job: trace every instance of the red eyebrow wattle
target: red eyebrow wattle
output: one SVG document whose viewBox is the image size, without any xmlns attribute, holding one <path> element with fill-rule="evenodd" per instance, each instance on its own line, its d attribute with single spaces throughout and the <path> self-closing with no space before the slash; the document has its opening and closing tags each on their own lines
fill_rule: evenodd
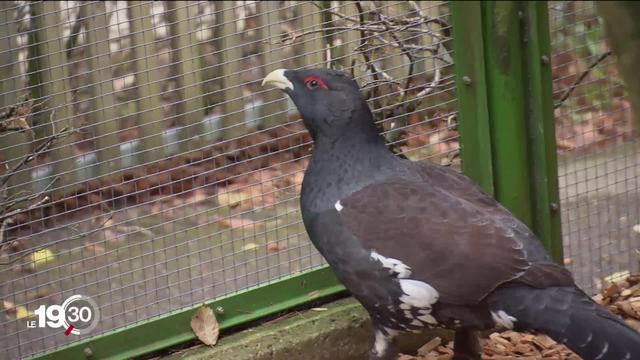
<svg viewBox="0 0 640 360">
<path fill-rule="evenodd" d="M 318 85 L 322 88 L 328 90 L 328 88 L 324 81 L 320 78 L 316 76 L 308 76 L 303 79 L 304 84 L 306 84 L 311 81 L 313 80 L 317 81 Z"/>
</svg>

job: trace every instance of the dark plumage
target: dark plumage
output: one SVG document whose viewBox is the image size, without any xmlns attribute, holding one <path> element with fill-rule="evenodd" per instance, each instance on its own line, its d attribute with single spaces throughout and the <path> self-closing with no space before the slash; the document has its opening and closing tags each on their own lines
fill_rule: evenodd
<svg viewBox="0 0 640 360">
<path fill-rule="evenodd" d="M 355 82 L 339 72 L 330 70 L 275 70 L 262 83 L 276 86 L 288 94 L 296 105 L 314 141 L 313 157 L 303 179 L 301 206 L 305 226 L 314 244 L 330 264 L 337 276 L 369 312 L 376 331 L 375 343 L 370 353 L 370 359 L 389 359 L 396 355 L 390 346 L 392 337 L 400 331 L 417 331 L 425 327 L 446 327 L 456 330 L 456 359 L 479 359 L 476 331 L 499 327 L 540 331 L 567 345 L 585 359 L 640 359 L 640 335 L 597 305 L 576 287 L 569 273 L 562 267 L 553 263 L 535 236 L 528 228 L 466 177 L 448 168 L 405 160 L 392 154 L 377 131 L 370 111 Z"/>
</svg>

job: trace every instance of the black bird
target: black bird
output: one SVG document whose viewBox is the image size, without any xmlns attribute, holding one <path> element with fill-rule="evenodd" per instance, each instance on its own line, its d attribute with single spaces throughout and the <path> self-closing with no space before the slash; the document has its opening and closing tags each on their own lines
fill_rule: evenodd
<svg viewBox="0 0 640 360">
<path fill-rule="evenodd" d="M 479 359 L 480 349 L 476 332 L 497 327 L 545 333 L 586 359 L 640 359 L 640 335 L 594 302 L 576 286 L 569 272 L 552 261 L 534 234 L 508 211 L 465 176 L 445 167 L 402 159 L 389 151 L 374 124 L 371 111 L 360 93 L 357 83 L 341 72 L 330 70 L 280 70 L 269 73 L 262 85 L 273 85 L 289 95 L 297 107 L 314 141 L 313 155 L 304 177 L 301 195 L 301 208 L 305 227 L 313 243 L 328 262 L 340 280 L 369 313 L 375 330 L 374 344 L 370 352 L 370 359 L 392 359 L 398 353 L 392 349 L 392 338 L 401 331 L 419 331 L 426 327 L 443 327 L 455 330 L 454 359 Z"/>
</svg>

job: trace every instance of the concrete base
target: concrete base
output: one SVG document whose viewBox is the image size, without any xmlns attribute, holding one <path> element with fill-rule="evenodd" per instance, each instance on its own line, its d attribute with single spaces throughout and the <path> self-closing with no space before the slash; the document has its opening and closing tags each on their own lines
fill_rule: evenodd
<svg viewBox="0 0 640 360">
<path fill-rule="evenodd" d="M 202 346 L 185 350 L 170 356 L 166 359 L 176 360 L 180 359 L 197 360 L 342 360 L 365 359 L 373 340 L 373 334 L 368 316 L 363 308 L 354 300 L 350 298 L 323 305 L 324 311 L 308 310 L 287 318 L 277 320 L 222 338 L 215 347 Z M 400 337 L 397 342 L 398 349 L 408 349 L 412 352 L 433 337 L 438 336 L 450 339 L 451 333 L 444 331 L 434 330 L 419 334 L 413 334 Z"/>
</svg>

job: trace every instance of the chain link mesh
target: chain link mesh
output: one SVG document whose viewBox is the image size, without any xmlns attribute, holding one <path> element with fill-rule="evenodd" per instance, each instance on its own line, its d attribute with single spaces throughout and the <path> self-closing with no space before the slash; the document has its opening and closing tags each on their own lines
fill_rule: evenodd
<svg viewBox="0 0 640 360">
<path fill-rule="evenodd" d="M 595 293 L 610 280 L 623 277 L 625 273 L 638 271 L 639 196 L 637 179 L 640 172 L 638 159 L 639 148 L 630 107 L 616 62 L 605 39 L 602 21 L 598 16 L 593 2 L 550 2 L 550 17 L 552 36 L 556 133 L 559 156 L 559 176 L 565 264 L 571 269 L 578 284 L 587 292 Z"/>
</svg>

